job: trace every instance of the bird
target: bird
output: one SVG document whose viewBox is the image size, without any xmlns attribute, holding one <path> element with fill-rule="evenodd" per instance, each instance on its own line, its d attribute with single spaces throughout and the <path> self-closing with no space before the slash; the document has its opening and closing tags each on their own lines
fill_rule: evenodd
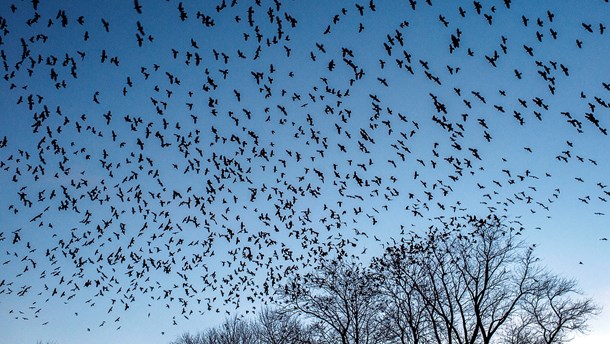
<svg viewBox="0 0 610 344">
<path fill-rule="evenodd" d="M 135 10 L 138 14 L 142 14 L 142 7 L 140 3 L 139 4 L 139 0 L 134 0 L 134 8 Z"/>
</svg>

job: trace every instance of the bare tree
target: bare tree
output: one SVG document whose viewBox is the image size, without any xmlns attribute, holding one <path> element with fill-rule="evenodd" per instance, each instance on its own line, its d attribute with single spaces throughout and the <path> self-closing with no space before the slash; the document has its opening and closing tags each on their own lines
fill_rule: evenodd
<svg viewBox="0 0 610 344">
<path fill-rule="evenodd" d="M 492 344 L 540 344 L 565 343 L 574 333 L 586 331 L 587 321 L 600 310 L 591 299 L 582 298 L 574 280 L 559 277 L 543 268 L 532 247 L 519 240 L 522 228 L 512 228 L 494 215 L 485 218 L 469 217 L 450 220 L 439 228 L 431 227 L 422 237 L 414 233 L 389 247 L 367 267 L 354 260 L 317 260 L 321 264 L 305 275 L 297 275 L 277 290 L 282 302 L 279 308 L 263 310 L 255 320 L 227 319 L 221 326 L 195 336 L 183 335 L 173 344 L 270 344 L 287 343 L 312 344 L 316 343 L 367 344 Z"/>
<path fill-rule="evenodd" d="M 423 239 L 415 235 L 394 246 L 387 248 L 384 255 L 375 259 L 372 266 L 383 277 L 382 290 L 393 313 L 387 313 L 393 327 L 394 341 L 402 343 L 449 343 L 468 344 L 481 343 L 488 344 L 502 340 L 508 343 L 532 343 L 534 338 L 540 337 L 540 343 L 557 343 L 563 341 L 568 333 L 584 330 L 586 322 L 597 310 L 591 300 L 575 300 L 565 295 L 575 292 L 575 283 L 548 273 L 541 267 L 533 253 L 533 249 L 517 239 L 521 230 L 506 225 L 496 216 L 484 218 L 469 217 L 462 220 L 454 219 L 440 229 L 432 228 Z"/>
<path fill-rule="evenodd" d="M 206 341 L 207 338 L 205 333 L 200 332 L 196 334 L 184 333 L 178 337 L 178 338 L 171 342 L 171 344 L 212 344 L 208 342 L 210 341 Z"/>
<path fill-rule="evenodd" d="M 527 315 L 523 322 L 531 334 L 540 339 L 540 343 L 563 343 L 570 340 L 570 335 L 575 332 L 586 333 L 588 320 L 591 316 L 599 313 L 600 308 L 590 299 L 580 297 L 581 293 L 577 288 L 577 284 L 575 280 L 559 277 L 548 272 L 539 282 L 537 292 L 527 298 L 525 309 Z"/>
<path fill-rule="evenodd" d="M 172 342 L 172 344 L 259 344 L 255 327 L 250 321 L 238 318 L 239 317 L 231 317 L 233 318 L 228 318 L 218 327 L 209 329 L 203 332 L 193 335 L 186 333 L 182 335 Z"/>
<path fill-rule="evenodd" d="M 430 329 L 429 312 L 424 295 L 413 286 L 423 286 L 425 282 L 425 271 L 420 263 L 414 260 L 422 246 L 411 242 L 388 247 L 383 257 L 375 258 L 372 263 L 373 270 L 378 272 L 381 281 L 380 290 L 385 302 L 384 314 L 385 320 L 384 329 L 390 341 L 404 344 L 410 343 L 417 344 L 421 343 L 429 334 Z"/>
<path fill-rule="evenodd" d="M 218 344 L 228 344 L 232 343 L 237 344 L 257 344 L 256 332 L 253 324 L 249 321 L 234 316 L 234 317 L 225 320 L 225 321 L 217 331 L 216 336 L 218 339 Z"/>
<path fill-rule="evenodd" d="M 324 262 L 313 272 L 292 280 L 280 292 L 286 306 L 297 314 L 313 320 L 321 341 L 332 343 L 357 344 L 380 343 L 384 334 L 381 330 L 381 306 L 377 280 L 375 276 L 368 269 L 353 261 L 332 260 Z"/>
<path fill-rule="evenodd" d="M 459 332 L 465 343 L 475 343 L 480 335 L 483 343 L 488 344 L 505 323 L 507 323 L 519 308 L 526 297 L 535 291 L 536 277 L 540 275 L 541 269 L 535 264 L 536 260 L 531 249 L 524 247 L 523 243 L 516 240 L 515 230 L 502 224 L 498 218 L 492 217 L 485 219 L 470 219 L 469 224 L 474 229 L 466 236 L 452 236 L 458 240 L 449 241 L 447 253 L 454 268 L 453 272 L 457 277 L 459 290 L 465 292 L 454 299 L 459 309 L 459 317 L 462 323 L 462 331 Z"/>
<path fill-rule="evenodd" d="M 280 344 L 284 343 L 303 344 L 310 344 L 314 342 L 310 329 L 303 325 L 299 318 L 287 310 L 276 308 L 265 307 L 258 315 L 256 325 L 258 339 L 261 343 L 270 344 Z"/>
</svg>

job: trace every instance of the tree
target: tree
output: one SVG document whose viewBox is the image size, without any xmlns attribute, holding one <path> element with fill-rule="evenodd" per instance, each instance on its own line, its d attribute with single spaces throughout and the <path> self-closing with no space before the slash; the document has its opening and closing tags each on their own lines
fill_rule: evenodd
<svg viewBox="0 0 610 344">
<path fill-rule="evenodd" d="M 257 333 L 257 337 L 261 343 L 270 344 L 280 344 L 284 343 L 303 344 L 310 344 L 314 342 L 309 328 L 303 325 L 297 316 L 293 315 L 287 310 L 277 308 L 273 309 L 266 306 L 258 315 L 256 324 Z"/>
<path fill-rule="evenodd" d="M 221 328 L 216 330 L 215 332 L 218 344 L 228 344 L 232 343 L 237 344 L 256 344 L 256 336 L 253 324 L 246 320 L 240 319 L 235 316 L 228 319 L 221 325 Z"/>
<path fill-rule="evenodd" d="M 414 257 L 413 253 L 420 248 L 411 241 L 410 245 L 399 245 L 388 247 L 383 258 L 378 258 L 373 261 L 372 268 L 379 273 L 380 285 L 379 291 L 385 301 L 384 315 L 386 319 L 384 329 L 389 339 L 402 344 L 412 343 L 418 344 L 429 334 L 430 326 L 428 310 L 423 295 L 415 289 L 414 285 L 423 286 L 425 277 L 424 270 L 419 262 L 413 261 Z"/>
<path fill-rule="evenodd" d="M 212 328 L 194 335 L 186 333 L 177 338 L 172 344 L 258 344 L 255 327 L 251 322 L 235 317 L 227 318 L 218 328 Z"/>
<path fill-rule="evenodd" d="M 573 333 L 586 331 L 587 321 L 600 310 L 591 299 L 582 298 L 574 280 L 559 277 L 544 268 L 534 254 L 534 249 L 519 238 L 523 228 L 514 228 L 492 215 L 485 218 L 470 217 L 450 219 L 439 228 L 432 226 L 422 237 L 414 233 L 389 247 L 367 267 L 355 260 L 321 259 L 311 272 L 293 277 L 277 291 L 282 302 L 277 309 L 264 309 L 254 321 L 230 318 L 221 326 L 197 336 L 184 335 L 174 344 L 274 344 L 278 343 L 405 344 L 546 344 L 567 342 Z"/>
<path fill-rule="evenodd" d="M 196 334 L 184 333 L 181 335 L 175 340 L 170 343 L 173 344 L 206 344 L 210 343 L 211 344 L 210 342 L 206 340 L 207 338 L 205 333 L 200 332 Z"/>
<path fill-rule="evenodd" d="M 517 239 L 521 232 L 521 228 L 516 229 L 506 225 L 496 216 L 484 218 L 468 217 L 461 220 L 453 219 L 439 228 L 432 227 L 424 238 L 414 235 L 398 244 L 387 248 L 383 256 L 374 259 L 372 266 L 382 280 L 381 291 L 388 300 L 387 317 L 392 323 L 395 343 L 454 343 L 464 344 L 505 342 L 510 343 L 522 343 L 522 339 L 529 337 L 527 342 L 531 343 L 533 338 L 540 337 L 542 343 L 559 343 L 571 332 L 584 330 L 586 322 L 597 310 L 591 300 L 575 300 L 566 295 L 574 292 L 575 283 L 558 277 L 544 270 L 533 253 L 533 249 Z"/>
<path fill-rule="evenodd" d="M 312 320 L 322 342 L 349 344 L 359 344 L 378 343 L 382 342 L 383 337 L 381 312 L 382 304 L 379 296 L 377 279 L 371 271 L 355 261 L 344 261 L 340 259 L 327 261 L 320 260 L 321 264 L 312 272 L 292 280 L 283 289 L 279 290 L 286 307 L 296 314 Z"/>
<path fill-rule="evenodd" d="M 312 333 L 310 329 L 301 322 L 299 318 L 291 314 L 286 310 L 280 309 L 264 308 L 255 319 L 244 319 L 236 317 L 226 318 L 224 322 L 218 326 L 196 334 L 184 333 L 171 343 L 174 344 L 279 344 L 283 343 L 300 344 L 313 344 L 317 343 L 312 339 Z"/>
<path fill-rule="evenodd" d="M 599 314 L 600 308 L 594 304 L 592 299 L 585 299 L 577 297 L 582 293 L 577 289 L 575 280 L 562 278 L 547 272 L 538 283 L 538 287 L 535 293 L 527 297 L 524 309 L 525 318 L 522 323 L 530 334 L 539 339 L 540 343 L 548 344 L 553 343 L 563 343 L 570 340 L 570 334 L 574 332 L 587 332 L 587 321 L 591 315 Z"/>
</svg>

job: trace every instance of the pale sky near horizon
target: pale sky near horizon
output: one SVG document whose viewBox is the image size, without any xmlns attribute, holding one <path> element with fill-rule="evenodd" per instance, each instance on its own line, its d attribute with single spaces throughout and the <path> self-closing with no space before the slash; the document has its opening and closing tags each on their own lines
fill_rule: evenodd
<svg viewBox="0 0 610 344">
<path fill-rule="evenodd" d="M 338 248 L 367 260 L 404 231 L 423 231 L 440 217 L 495 213 L 522 224 L 526 238 L 551 271 L 576 279 L 585 294 L 605 308 L 590 324 L 590 335 L 576 337 L 572 343 L 610 343 L 610 220 L 610 141 L 608 137 L 610 90 L 609 4 L 604 0 L 586 2 L 526 1 L 482 1 L 480 10 L 473 1 L 418 1 L 414 10 L 408 1 L 235 1 L 109 1 L 104 3 L 16 0 L 0 4 L 1 69 L 0 123 L 0 342 L 22 344 L 51 340 L 59 344 L 120 342 L 129 343 L 168 343 L 184 331 L 195 332 L 220 322 L 226 314 L 249 314 L 269 298 L 269 290 L 293 269 L 300 272 L 315 264 L 316 254 Z"/>
</svg>

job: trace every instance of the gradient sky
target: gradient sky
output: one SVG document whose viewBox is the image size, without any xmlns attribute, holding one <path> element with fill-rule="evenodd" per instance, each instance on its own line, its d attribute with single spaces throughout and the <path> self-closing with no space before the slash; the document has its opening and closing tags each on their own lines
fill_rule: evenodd
<svg viewBox="0 0 610 344">
<path fill-rule="evenodd" d="M 195 332 L 220 322 L 226 314 L 249 314 L 269 299 L 264 285 L 311 266 L 319 253 L 345 251 L 366 260 L 382 251 L 382 244 L 439 223 L 439 218 L 494 212 L 525 228 L 524 237 L 553 272 L 577 279 L 585 294 L 595 299 L 606 310 L 591 322 L 591 334 L 577 337 L 574 343 L 609 343 L 610 276 L 606 262 L 610 261 L 610 174 L 610 142 L 606 134 L 610 85 L 608 2 L 604 1 L 481 1 L 480 9 L 471 1 L 417 1 L 414 10 L 408 1 L 345 2 L 311 1 L 139 1 L 138 12 L 131 1 L 102 2 L 17 1 L 0 4 L 0 45 L 3 68 L 0 97 L 0 342 L 21 344 L 50 340 L 60 343 L 167 343 L 184 331 Z"/>
</svg>

